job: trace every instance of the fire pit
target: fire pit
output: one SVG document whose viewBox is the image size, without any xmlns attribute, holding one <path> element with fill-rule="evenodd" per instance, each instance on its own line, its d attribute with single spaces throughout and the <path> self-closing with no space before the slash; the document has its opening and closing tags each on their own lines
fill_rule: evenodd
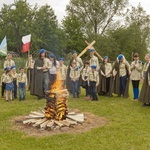
<svg viewBox="0 0 150 150">
<path fill-rule="evenodd" d="M 27 117 L 26 115 L 24 122 L 23 120 L 23 124 L 33 125 L 31 126 L 36 127 L 37 127 L 45 129 L 52 129 L 56 128 L 60 129 L 63 127 L 73 127 L 84 122 L 84 115 L 82 114 L 77 114 L 74 112 L 70 112 L 68 108 L 68 101 L 69 93 L 67 89 L 63 89 L 63 83 L 60 77 L 59 73 L 58 73 L 56 81 L 51 85 L 50 90 L 46 92 L 46 106 L 44 110 L 36 111 L 31 111 L 31 112 Z"/>
</svg>

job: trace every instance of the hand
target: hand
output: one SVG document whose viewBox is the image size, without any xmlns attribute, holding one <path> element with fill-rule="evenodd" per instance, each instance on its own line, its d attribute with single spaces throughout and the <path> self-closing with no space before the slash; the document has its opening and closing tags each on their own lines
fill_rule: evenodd
<svg viewBox="0 0 150 150">
<path fill-rule="evenodd" d="M 150 81 L 148 81 L 148 85 L 150 86 Z"/>
<path fill-rule="evenodd" d="M 42 67 L 42 70 L 45 70 L 46 68 L 47 67 Z"/>
</svg>

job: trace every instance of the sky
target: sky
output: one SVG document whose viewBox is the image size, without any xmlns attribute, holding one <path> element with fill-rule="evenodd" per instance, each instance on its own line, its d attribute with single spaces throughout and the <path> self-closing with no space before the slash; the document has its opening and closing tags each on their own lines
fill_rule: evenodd
<svg viewBox="0 0 150 150">
<path fill-rule="evenodd" d="M 28 2 L 32 5 L 36 4 L 36 3 L 41 6 L 42 5 L 43 5 L 47 4 L 51 6 L 55 12 L 55 16 L 56 15 L 59 22 L 60 24 L 61 22 L 61 21 L 64 17 L 66 15 L 65 11 L 67 3 L 68 5 L 70 0 L 27 0 L 27 2 Z M 129 0 L 129 5 L 135 6 L 136 7 L 140 2 L 141 4 L 142 8 L 143 7 L 146 12 L 146 13 L 150 15 L 150 0 Z M 0 7 L 4 6 L 2 5 L 5 4 L 10 4 L 14 2 L 14 0 L 0 0 Z"/>
</svg>

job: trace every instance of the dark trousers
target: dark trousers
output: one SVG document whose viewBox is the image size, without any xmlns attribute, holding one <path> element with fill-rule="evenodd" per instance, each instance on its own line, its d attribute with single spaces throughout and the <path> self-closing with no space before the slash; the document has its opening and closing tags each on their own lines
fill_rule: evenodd
<svg viewBox="0 0 150 150">
<path fill-rule="evenodd" d="M 3 81 L 2 83 L 1 92 L 1 96 L 4 97 L 5 87 L 6 85 Z"/>
<path fill-rule="evenodd" d="M 77 97 L 79 97 L 79 87 L 78 89 L 79 85 L 78 87 L 79 81 L 77 80 L 75 81 L 71 81 L 72 89 L 73 98 L 75 98 L 77 94 Z"/>
<path fill-rule="evenodd" d="M 57 75 L 55 74 L 51 74 L 49 75 L 50 85 L 52 85 L 56 80 Z"/>
<path fill-rule="evenodd" d="M 132 80 L 132 85 L 133 89 L 134 99 L 138 99 L 139 95 L 139 84 L 140 80 Z"/>
<path fill-rule="evenodd" d="M 98 100 L 96 89 L 96 82 L 95 81 L 91 81 L 89 82 L 90 86 L 90 95 L 93 101 L 94 100 Z"/>
<path fill-rule="evenodd" d="M 126 87 L 127 77 L 128 76 L 122 76 L 124 77 L 120 77 L 120 95 L 124 95 Z"/>
<path fill-rule="evenodd" d="M 89 96 L 90 94 L 89 85 L 88 87 L 88 82 L 86 81 L 83 82 L 83 87 L 85 88 L 86 96 Z"/>
<path fill-rule="evenodd" d="M 33 69 L 27 69 L 27 76 L 28 86 L 28 90 L 32 89 L 31 88 L 31 84 L 32 80 Z"/>
<path fill-rule="evenodd" d="M 110 87 L 110 77 L 106 78 L 106 91 L 108 94 Z"/>
<path fill-rule="evenodd" d="M 13 92 L 13 98 L 15 98 L 16 100 L 17 96 L 17 81 L 15 80 L 13 81 L 14 87 L 14 88 L 12 92 Z"/>
</svg>

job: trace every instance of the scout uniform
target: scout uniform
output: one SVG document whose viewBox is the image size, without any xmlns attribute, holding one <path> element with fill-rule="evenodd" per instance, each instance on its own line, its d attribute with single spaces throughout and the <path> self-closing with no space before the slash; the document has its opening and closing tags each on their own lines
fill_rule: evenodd
<svg viewBox="0 0 150 150">
<path fill-rule="evenodd" d="M 131 74 L 130 67 L 129 63 L 127 61 L 124 56 L 125 55 L 120 54 L 119 56 L 118 54 L 117 60 L 114 65 L 113 70 L 113 76 L 115 77 L 114 82 L 114 93 L 117 94 L 118 94 L 118 96 L 124 95 L 122 96 L 127 98 L 129 95 L 128 91 L 129 89 L 129 75 Z"/>
<path fill-rule="evenodd" d="M 8 59 L 6 60 L 5 60 L 4 64 L 4 68 L 12 68 L 10 67 L 15 66 L 15 62 L 14 61 L 10 59 L 11 60 Z"/>
<path fill-rule="evenodd" d="M 12 70 L 12 74 L 14 87 L 13 92 L 13 99 L 16 99 L 17 97 L 17 79 L 18 73 L 17 75 L 15 66 L 12 66 L 11 68 Z M 14 69 L 15 69 L 15 70 L 14 71 Z"/>
<path fill-rule="evenodd" d="M 6 75 L 4 77 L 4 83 L 7 85 L 5 86 L 6 92 L 6 100 L 8 103 L 8 97 L 10 93 L 10 98 L 11 102 L 13 99 L 12 95 L 12 91 L 14 87 L 13 82 L 13 77 L 7 73 L 7 72 L 6 70 Z M 8 70 L 9 72 L 11 71 L 9 70 Z"/>
<path fill-rule="evenodd" d="M 28 58 L 28 62 L 27 60 L 25 67 L 27 70 L 27 74 L 28 84 L 28 88 L 30 91 L 31 85 L 32 80 L 31 82 L 32 78 L 33 70 L 35 62 L 31 57 L 29 60 Z"/>
<path fill-rule="evenodd" d="M 108 56 L 105 56 L 103 59 L 103 63 L 100 68 L 101 82 L 100 81 L 101 85 L 100 84 L 103 95 L 105 95 L 109 92 L 110 86 L 110 81 L 111 77 L 112 67 L 111 63 L 105 62 L 104 62 L 107 58 L 108 60 Z"/>
<path fill-rule="evenodd" d="M 17 83 L 19 95 L 19 100 L 25 100 L 26 98 L 26 93 L 27 79 L 27 75 L 24 73 L 19 73 L 17 79 Z"/>
<path fill-rule="evenodd" d="M 82 73 L 83 87 L 85 88 L 86 92 L 86 96 L 87 98 L 90 94 L 89 88 L 87 80 L 88 80 L 88 75 L 91 70 L 92 69 L 88 66 L 87 66 L 83 69 Z"/>
<path fill-rule="evenodd" d="M 134 100 L 138 99 L 139 95 L 139 84 L 141 77 L 142 66 L 142 62 L 138 60 L 137 61 L 133 61 L 131 64 L 131 74 L 130 78 L 132 81 L 133 90 L 134 98 L 133 97 Z"/>
<path fill-rule="evenodd" d="M 62 79 L 59 79 L 63 81 L 63 87 L 65 87 L 65 84 L 67 72 L 67 68 L 63 63 L 64 59 L 63 58 L 59 58 L 59 62 L 60 62 L 58 69 L 58 70 L 60 74 L 60 78 Z"/>
<path fill-rule="evenodd" d="M 71 67 L 70 74 L 72 89 L 73 98 L 75 98 L 77 96 L 78 99 L 79 97 L 79 87 L 78 89 L 79 85 L 78 86 L 79 83 L 80 71 L 81 70 L 77 68 L 79 67 Z M 73 62 L 73 64 L 77 64 L 75 63 Z"/>
<path fill-rule="evenodd" d="M 95 65 L 96 66 L 96 70 L 99 70 L 100 65 L 99 67 L 99 61 L 97 57 L 95 56 L 93 56 L 95 55 L 90 53 L 92 53 L 96 50 L 93 49 L 91 49 L 89 50 L 90 54 L 90 58 L 89 63 L 90 61 L 90 66 Z"/>
<path fill-rule="evenodd" d="M 1 96 L 4 97 L 5 87 L 6 85 L 4 81 L 6 73 L 3 73 L 1 76 Z"/>
<path fill-rule="evenodd" d="M 90 87 L 90 91 L 91 95 L 90 93 L 91 98 L 93 101 L 97 101 L 98 100 L 97 93 L 96 89 L 99 83 L 99 76 L 97 71 L 96 70 L 96 66 L 94 65 L 91 66 L 92 71 L 89 72 L 88 77 L 88 84 Z"/>
</svg>

